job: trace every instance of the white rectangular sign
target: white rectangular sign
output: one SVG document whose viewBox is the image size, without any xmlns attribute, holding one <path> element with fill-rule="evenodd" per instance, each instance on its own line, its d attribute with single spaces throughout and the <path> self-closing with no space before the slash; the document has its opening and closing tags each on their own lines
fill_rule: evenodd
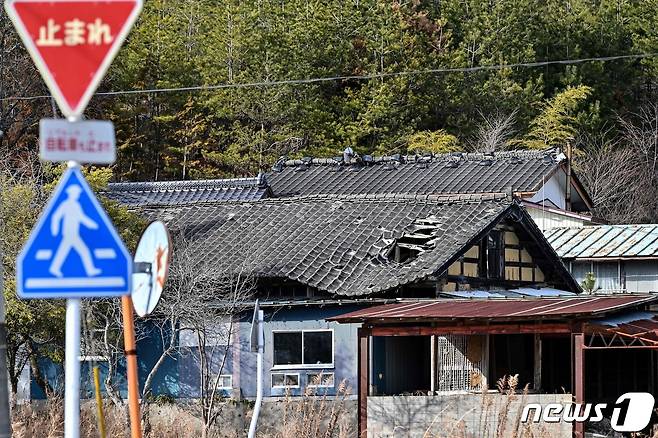
<svg viewBox="0 0 658 438">
<path fill-rule="evenodd" d="M 40 124 L 39 144 L 40 148 L 40 156 L 42 160 L 54 162 L 76 161 L 81 163 L 104 164 L 113 164 L 116 159 L 116 149 L 114 129 L 112 122 L 95 120 L 71 122 L 64 119 L 41 119 Z"/>
</svg>

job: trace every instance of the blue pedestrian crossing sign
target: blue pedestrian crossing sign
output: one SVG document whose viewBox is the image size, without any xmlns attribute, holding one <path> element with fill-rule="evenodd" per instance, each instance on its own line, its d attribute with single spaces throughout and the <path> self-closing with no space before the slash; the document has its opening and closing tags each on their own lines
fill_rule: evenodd
<svg viewBox="0 0 658 438">
<path fill-rule="evenodd" d="M 78 167 L 72 167 L 65 172 L 17 259 L 17 294 L 23 298 L 58 298 L 111 297 L 129 294 L 131 290 L 132 259 L 111 221 L 97 199 Z"/>
</svg>

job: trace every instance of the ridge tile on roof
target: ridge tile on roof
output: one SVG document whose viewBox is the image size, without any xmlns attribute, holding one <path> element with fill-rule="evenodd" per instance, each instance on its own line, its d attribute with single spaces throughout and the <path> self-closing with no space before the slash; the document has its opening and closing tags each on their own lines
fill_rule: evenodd
<svg viewBox="0 0 658 438">
<path fill-rule="evenodd" d="M 315 194 L 406 193 L 452 193 L 521 192 L 532 192 L 537 190 L 545 177 L 553 173 L 561 163 L 562 157 L 556 148 L 541 151 L 533 150 L 506 151 L 489 154 L 475 153 L 456 153 L 436 155 L 391 156 L 375 157 L 364 156 L 350 164 L 344 164 L 342 157 L 332 158 L 311 158 L 299 160 L 289 160 L 281 159 L 267 175 L 274 196 L 289 196 Z"/>
<path fill-rule="evenodd" d="M 204 180 L 110 183 L 107 190 L 102 193 L 105 197 L 130 207 L 138 207 L 162 205 L 181 205 L 193 203 L 228 201 L 247 201 L 265 198 L 270 191 L 265 176 L 261 174 L 253 178 L 243 178 Z"/>
</svg>

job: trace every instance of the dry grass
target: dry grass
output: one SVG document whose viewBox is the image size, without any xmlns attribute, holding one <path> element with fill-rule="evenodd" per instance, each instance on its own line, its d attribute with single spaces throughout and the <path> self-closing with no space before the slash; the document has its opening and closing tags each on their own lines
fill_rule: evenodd
<svg viewBox="0 0 658 438">
<path fill-rule="evenodd" d="M 345 381 L 341 381 L 338 387 L 336 396 L 329 399 L 326 393 L 319 395 L 313 387 L 308 386 L 301 400 L 295 400 L 288 393 L 284 402 L 284 410 L 281 425 L 278 430 L 266 431 L 258 437 L 266 438 L 344 438 L 356 436 L 356 432 L 347 422 L 343 421 L 345 412 L 345 401 L 350 391 Z M 317 384 L 322 376 L 318 376 Z"/>
<path fill-rule="evenodd" d="M 276 429 L 266 427 L 266 417 L 259 428 L 258 438 L 345 438 L 358 436 L 353 426 L 356 413 L 348 410 L 345 402 L 350 390 L 342 381 L 334 398 L 308 388 L 302 397 L 292 397 L 288 395 L 283 402 L 263 405 L 262 415 L 276 418 L 269 424 L 277 424 Z M 554 435 L 540 424 L 521 423 L 521 409 L 525 404 L 528 388 L 517 393 L 518 377 L 507 376 L 497 382 L 497 388 L 504 396 L 502 404 L 493 402 L 493 398 L 501 395 L 490 393 L 483 387 L 476 426 L 471 424 L 467 428 L 463 417 L 446 421 L 435 418 L 424 434 L 423 438 L 470 438 L 479 437 L 512 438 L 549 438 Z M 13 413 L 13 429 L 15 438 L 59 438 L 63 436 L 63 404 L 60 398 L 51 398 L 47 401 L 19 407 Z M 202 436 L 202 422 L 191 410 L 179 405 L 154 405 L 150 407 L 152 429 L 148 437 L 167 438 L 193 438 Z M 225 410 L 228 416 L 219 420 L 222 428 L 214 427 L 207 436 L 214 438 L 245 437 L 251 413 L 247 411 L 247 405 L 238 403 Z M 125 408 L 106 407 L 107 436 L 113 438 L 130 437 Z M 81 416 L 81 438 L 99 438 L 96 420 L 95 405 L 90 402 L 84 402 Z M 651 437 L 658 438 L 657 430 Z"/>
<path fill-rule="evenodd" d="M 13 438 L 59 438 L 64 436 L 64 422 L 63 403 L 61 398 L 52 397 L 44 402 L 35 402 L 31 404 L 18 407 L 12 414 Z M 200 422 L 182 409 L 172 406 L 168 411 L 157 415 L 157 419 L 154 423 L 150 437 L 181 438 L 200 436 Z M 105 406 L 106 436 L 114 438 L 130 437 L 126 408 Z M 99 438 L 96 413 L 94 403 L 86 402 L 82 405 L 80 421 L 80 438 Z M 157 413 L 158 407 L 154 407 Z"/>
<path fill-rule="evenodd" d="M 319 394 L 309 388 L 302 398 L 288 396 L 272 415 L 276 416 L 278 426 L 275 431 L 262 426 L 263 432 L 258 434 L 259 438 L 345 438 L 357 436 L 346 419 L 345 401 L 350 391 L 345 382 L 341 382 L 338 387 L 338 396 L 329 398 L 326 394 Z M 64 424 L 63 403 L 61 398 L 51 397 L 46 401 L 20 406 L 13 412 L 12 425 L 15 438 L 59 438 L 63 436 Z M 202 420 L 195 414 L 195 405 L 184 406 L 172 404 L 158 405 L 149 405 L 150 427 L 149 437 L 158 438 L 193 438 L 202 436 Z M 222 426 L 210 429 L 208 436 L 212 438 L 229 438 L 246 436 L 251 413 L 247 413 L 248 404 L 231 403 L 226 415 L 233 418 L 220 418 L 218 424 Z M 105 406 L 105 418 L 107 437 L 118 438 L 129 437 L 129 430 L 127 413 L 124 407 Z M 81 438 L 99 438 L 94 402 L 83 402 L 80 423 Z"/>
</svg>

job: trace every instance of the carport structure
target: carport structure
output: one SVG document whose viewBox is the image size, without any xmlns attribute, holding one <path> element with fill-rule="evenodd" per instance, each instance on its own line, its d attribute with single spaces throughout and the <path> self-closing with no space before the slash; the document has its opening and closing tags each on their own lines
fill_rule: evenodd
<svg viewBox="0 0 658 438">
<path fill-rule="evenodd" d="M 443 299 L 387 304 L 360 310 L 332 318 L 341 323 L 362 322 L 358 335 L 358 398 L 359 436 L 365 437 L 368 426 L 368 397 L 384 394 L 392 396 L 411 393 L 441 395 L 444 390 L 475 390 L 492 386 L 501 375 L 518 373 L 532 391 L 554 393 L 569 388 L 574 402 L 579 403 L 607 400 L 622 394 L 614 392 L 621 389 L 656 392 L 656 352 L 658 345 L 658 316 L 649 309 L 658 297 L 653 295 L 620 295 L 509 299 Z M 629 379 L 614 370 L 618 385 L 610 385 L 610 376 L 605 375 L 606 371 L 618 369 L 614 363 L 623 361 L 625 375 L 636 376 Z M 584 437 L 584 423 L 577 423 L 573 428 L 573 436 Z M 426 379 L 414 377 L 429 371 Z"/>
</svg>

